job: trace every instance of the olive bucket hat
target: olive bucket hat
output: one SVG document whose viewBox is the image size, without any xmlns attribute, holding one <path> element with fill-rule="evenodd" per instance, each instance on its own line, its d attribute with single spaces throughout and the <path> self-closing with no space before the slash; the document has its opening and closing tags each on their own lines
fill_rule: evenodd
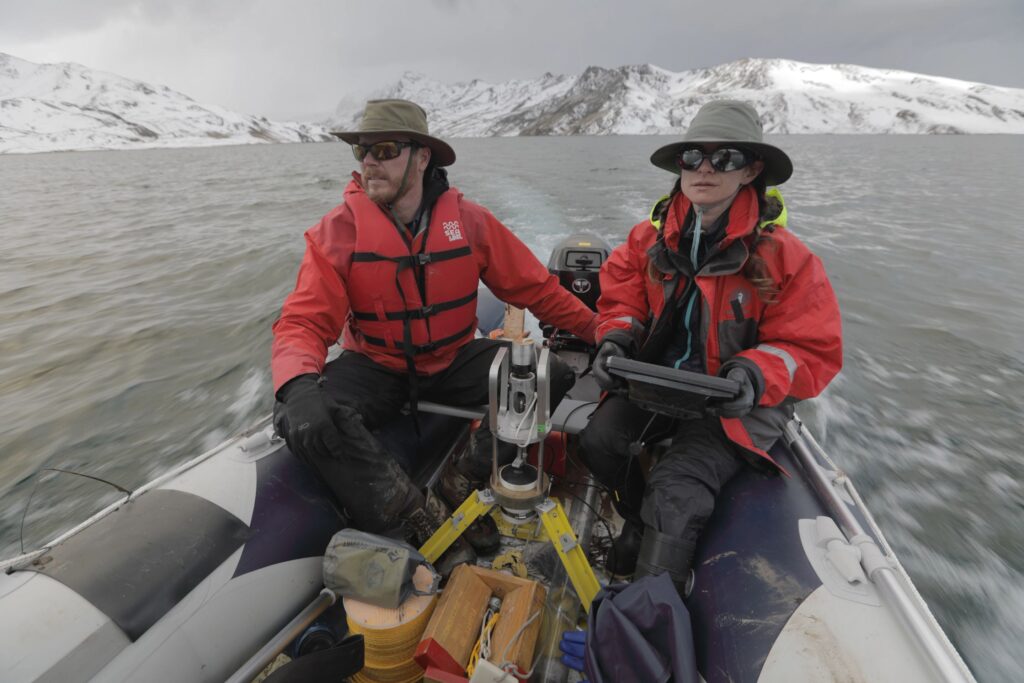
<svg viewBox="0 0 1024 683">
<path fill-rule="evenodd" d="M 360 136 L 368 134 L 392 134 L 406 137 L 429 148 L 435 165 L 441 167 L 451 165 L 456 159 L 453 149 L 445 142 L 428 134 L 426 113 L 422 107 L 410 101 L 398 99 L 379 99 L 367 101 L 358 130 L 352 131 L 332 131 L 332 134 L 350 144 L 358 144 Z"/>
<path fill-rule="evenodd" d="M 792 163 L 787 154 L 780 149 L 763 141 L 763 128 L 757 111 L 749 103 L 736 100 L 718 100 L 707 103 L 699 109 L 683 137 L 682 141 L 663 146 L 653 153 L 650 159 L 655 166 L 678 175 L 681 171 L 677 161 L 678 154 L 685 148 L 698 144 L 712 143 L 727 144 L 750 150 L 764 162 L 763 176 L 767 185 L 778 185 L 783 183 L 791 176 L 793 169 Z"/>
</svg>

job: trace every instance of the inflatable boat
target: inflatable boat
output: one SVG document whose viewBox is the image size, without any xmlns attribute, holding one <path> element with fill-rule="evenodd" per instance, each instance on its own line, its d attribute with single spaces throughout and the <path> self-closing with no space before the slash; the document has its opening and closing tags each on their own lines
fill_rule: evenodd
<svg viewBox="0 0 1024 683">
<path fill-rule="evenodd" d="M 322 554 L 345 520 L 324 487 L 274 433 L 268 417 L 247 431 L 148 483 L 36 550 L 0 563 L 0 680 L 13 682 L 136 681 L 142 683 L 247 681 L 281 650 L 300 657 L 320 639 L 333 643 L 344 635 L 343 618 L 334 613 L 333 629 L 313 619 L 323 584 Z M 771 453 L 790 477 L 747 468 L 724 488 L 698 548 L 692 586 L 685 600 L 692 624 L 700 676 L 707 682 L 842 681 L 943 682 L 974 681 L 971 673 L 930 612 L 848 478 L 818 444 L 805 425 L 795 418 Z M 427 487 L 445 460 L 468 446 L 473 419 L 485 414 L 420 402 L 419 433 L 404 415 L 379 435 L 418 483 Z M 596 301 L 596 273 L 608 252 L 600 240 L 573 235 L 553 253 L 549 266 L 567 287 L 590 303 Z M 552 415 L 553 428 L 573 440 L 596 407 L 597 388 L 585 375 Z M 584 376 L 589 360 L 587 349 L 553 337 L 551 346 Z M 582 543 L 594 527 L 593 514 L 572 516 Z M 566 669 L 546 667 L 534 680 L 566 680 Z M 481 311 L 480 320 L 494 320 L 493 312 Z"/>
</svg>

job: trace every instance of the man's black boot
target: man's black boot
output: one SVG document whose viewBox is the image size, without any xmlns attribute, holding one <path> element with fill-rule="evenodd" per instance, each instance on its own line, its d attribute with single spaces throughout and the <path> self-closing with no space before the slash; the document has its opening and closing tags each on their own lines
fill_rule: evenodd
<svg viewBox="0 0 1024 683">
<path fill-rule="evenodd" d="M 425 501 L 411 507 L 403 516 L 403 523 L 412 544 L 419 548 L 433 535 L 450 516 L 450 512 L 441 499 L 429 491 Z M 456 565 L 465 563 L 476 564 L 476 553 L 461 535 L 449 547 L 434 564 L 434 568 L 443 576 L 448 577 Z"/>
<path fill-rule="evenodd" d="M 458 466 L 450 459 L 442 472 L 436 488 L 442 499 L 453 509 L 457 509 L 473 491 L 484 486 L 476 487 L 465 474 L 459 471 Z M 474 521 L 462 535 L 479 555 L 491 555 L 497 552 L 500 546 L 500 535 L 494 520 L 488 513 Z"/>
</svg>

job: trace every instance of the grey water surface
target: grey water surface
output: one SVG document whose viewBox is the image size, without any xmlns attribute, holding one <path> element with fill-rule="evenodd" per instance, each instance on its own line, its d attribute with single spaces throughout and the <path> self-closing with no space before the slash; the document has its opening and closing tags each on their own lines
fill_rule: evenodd
<svg viewBox="0 0 1024 683">
<path fill-rule="evenodd" d="M 270 412 L 269 330 L 292 283 L 303 248 L 302 232 L 339 201 L 354 163 L 346 145 L 316 144 L 0 156 L 0 558 L 19 553 L 22 516 L 31 494 L 22 543 L 29 549 L 117 498 L 115 490 L 85 479 L 37 472 L 44 467 L 65 468 L 105 478 L 131 489 L 238 432 Z M 792 228 L 825 262 L 842 305 L 847 366 L 823 397 L 800 410 L 838 464 L 849 472 L 933 611 L 981 681 L 1020 680 L 1019 647 L 1024 638 L 1024 269 L 1024 136 L 792 136 L 774 139 L 793 156 L 797 172 L 784 187 Z M 646 160 L 667 137 L 456 139 L 452 183 L 489 208 L 545 260 L 551 248 L 570 231 L 593 231 L 617 245 L 673 180 Z"/>
</svg>

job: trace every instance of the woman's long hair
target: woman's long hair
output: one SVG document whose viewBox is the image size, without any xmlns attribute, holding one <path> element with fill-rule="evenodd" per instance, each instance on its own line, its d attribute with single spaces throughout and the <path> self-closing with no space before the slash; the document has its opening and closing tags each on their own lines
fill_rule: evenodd
<svg viewBox="0 0 1024 683">
<path fill-rule="evenodd" d="M 748 244 L 749 256 L 743 268 L 743 274 L 754 286 L 761 299 L 768 305 L 777 303 L 780 291 L 770 276 L 767 265 L 762 255 L 764 249 L 776 249 L 777 246 L 770 236 L 776 226 L 771 222 L 781 214 L 782 206 L 777 199 L 765 196 L 767 188 L 762 172 L 750 183 L 757 195 L 759 210 L 758 222 L 754 229 L 753 238 Z"/>
<path fill-rule="evenodd" d="M 779 201 L 766 195 L 767 188 L 762 172 L 750 184 L 755 191 L 759 208 L 759 218 L 754 230 L 753 237 L 748 243 L 749 256 L 743 268 L 742 274 L 755 288 L 761 299 L 768 305 L 776 303 L 780 292 L 770 275 L 766 262 L 761 254 L 763 249 L 775 249 L 776 246 L 770 235 L 776 227 L 770 222 L 781 214 L 782 206 Z M 664 230 L 664 222 L 667 216 L 668 208 L 681 190 L 681 177 L 674 184 L 668 199 L 661 208 L 662 227 L 658 238 L 663 240 Z M 653 281 L 659 281 L 662 277 L 652 262 L 648 262 L 648 277 Z"/>
</svg>

